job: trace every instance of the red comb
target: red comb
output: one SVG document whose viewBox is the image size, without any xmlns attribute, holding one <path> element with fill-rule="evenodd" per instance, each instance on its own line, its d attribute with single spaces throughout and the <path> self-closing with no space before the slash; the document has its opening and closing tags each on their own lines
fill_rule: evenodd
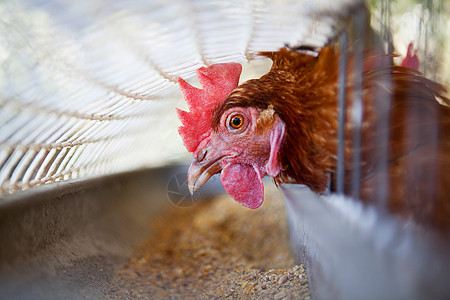
<svg viewBox="0 0 450 300">
<path fill-rule="evenodd" d="M 197 76 L 203 88 L 199 89 L 192 86 L 184 80 L 180 78 L 178 80 L 181 90 L 189 108 L 189 112 L 184 111 L 177 108 L 178 116 L 183 125 L 177 128 L 185 146 L 189 152 L 194 152 L 202 141 L 209 138 L 212 131 L 211 125 L 213 110 L 216 106 L 224 102 L 231 91 L 237 87 L 242 68 L 240 64 L 236 63 L 224 63 L 213 65 L 207 68 L 203 67 L 197 70 Z"/>
<path fill-rule="evenodd" d="M 408 46 L 406 57 L 402 60 L 401 66 L 410 68 L 417 71 L 419 69 L 419 65 L 420 63 L 417 54 L 417 50 L 413 50 L 413 43 L 411 42 Z"/>
</svg>

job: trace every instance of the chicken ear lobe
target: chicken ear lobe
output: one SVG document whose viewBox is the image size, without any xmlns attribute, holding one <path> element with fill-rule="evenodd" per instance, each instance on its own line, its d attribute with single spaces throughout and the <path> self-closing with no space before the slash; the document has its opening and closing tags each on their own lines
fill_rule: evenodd
<svg viewBox="0 0 450 300">
<path fill-rule="evenodd" d="M 264 196 L 264 189 L 261 176 L 255 169 L 253 166 L 242 164 L 231 164 L 222 169 L 221 176 L 221 181 L 223 186 L 229 195 L 233 197 L 237 202 L 246 207 L 253 209 L 259 208 L 262 204 Z"/>
<path fill-rule="evenodd" d="M 268 161 L 266 165 L 266 173 L 272 177 L 277 177 L 280 172 L 282 167 L 281 162 L 279 158 L 279 154 L 281 146 L 283 141 L 285 130 L 285 126 L 284 122 L 277 118 L 274 124 L 270 134 L 270 155 Z"/>
</svg>

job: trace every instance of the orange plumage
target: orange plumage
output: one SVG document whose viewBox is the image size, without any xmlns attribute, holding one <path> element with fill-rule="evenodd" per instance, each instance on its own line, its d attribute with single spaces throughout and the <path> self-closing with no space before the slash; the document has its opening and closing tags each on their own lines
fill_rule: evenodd
<svg viewBox="0 0 450 300">
<path fill-rule="evenodd" d="M 442 86 L 424 78 L 416 71 L 403 67 L 390 65 L 385 56 L 374 56 L 364 69 L 362 86 L 364 109 L 362 132 L 361 165 L 361 198 L 368 202 L 377 202 L 377 183 L 387 177 L 388 189 L 386 202 L 391 210 L 407 217 L 413 217 L 420 222 L 450 229 L 450 108 L 437 102 L 437 98 L 449 105 L 449 101 L 444 95 L 445 90 Z M 339 56 L 332 47 L 326 47 L 316 57 L 283 49 L 277 52 L 261 53 L 273 60 L 272 70 L 262 78 L 248 81 L 234 90 L 216 115 L 234 106 L 256 106 L 262 108 L 272 105 L 275 111 L 286 124 L 286 133 L 280 155 L 284 169 L 274 180 L 278 183 L 303 183 L 316 192 L 324 191 L 331 175 L 333 179 L 337 169 L 338 91 L 338 66 Z M 348 105 L 346 131 L 345 191 L 350 194 L 351 189 L 352 161 L 353 148 L 352 144 L 351 103 L 353 88 L 352 74 L 349 70 L 347 86 Z M 385 148 L 387 157 L 379 157 Z M 387 127 L 380 129 L 380 123 Z"/>
<path fill-rule="evenodd" d="M 338 73 L 339 55 L 332 46 L 324 47 L 316 56 L 284 49 L 274 52 L 260 53 L 272 59 L 273 65 L 270 72 L 258 79 L 247 81 L 233 90 L 229 96 L 213 110 L 212 124 L 213 136 L 207 147 L 196 150 L 206 155 L 194 158 L 189 177 L 194 191 L 211 176 L 225 168 L 234 170 L 222 175 L 222 182 L 229 193 L 245 206 L 257 208 L 263 200 L 254 199 L 249 201 L 258 205 L 248 205 L 244 197 L 251 197 L 253 189 L 261 195 L 256 178 L 271 175 L 276 183 L 299 183 L 307 185 L 315 192 L 324 192 L 330 179 L 333 185 L 337 169 L 338 135 Z M 362 77 L 362 101 L 364 106 L 360 154 L 360 198 L 367 203 L 382 203 L 392 211 L 426 226 L 430 225 L 439 228 L 450 229 L 450 115 L 449 100 L 444 96 L 445 90 L 442 86 L 424 78 L 417 71 L 401 66 L 393 66 L 391 57 L 384 55 L 372 55 L 365 58 Z M 353 71 L 353 59 L 349 58 L 346 91 L 348 105 L 345 129 L 345 169 L 344 192 L 351 195 L 352 183 L 354 145 L 352 139 L 354 129 L 351 120 L 356 75 Z M 243 122 L 249 126 L 245 131 L 235 131 L 230 126 L 230 117 L 236 116 L 235 111 L 242 111 Z M 241 169 L 252 178 L 247 184 L 245 176 L 238 177 Z M 200 178 L 201 184 L 194 183 Z"/>
</svg>

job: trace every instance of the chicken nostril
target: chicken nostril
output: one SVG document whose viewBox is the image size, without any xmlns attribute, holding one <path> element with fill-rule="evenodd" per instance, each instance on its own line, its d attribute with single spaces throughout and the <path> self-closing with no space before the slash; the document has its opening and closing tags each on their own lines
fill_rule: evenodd
<svg viewBox="0 0 450 300">
<path fill-rule="evenodd" d="M 197 162 L 201 162 L 206 157 L 207 151 L 206 149 L 203 149 L 198 153 L 197 158 Z"/>
</svg>

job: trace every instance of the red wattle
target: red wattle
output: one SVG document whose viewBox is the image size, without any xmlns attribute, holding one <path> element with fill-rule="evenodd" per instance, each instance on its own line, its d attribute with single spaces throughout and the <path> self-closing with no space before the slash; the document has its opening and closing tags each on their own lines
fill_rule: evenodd
<svg viewBox="0 0 450 300">
<path fill-rule="evenodd" d="M 221 181 L 223 186 L 230 196 L 232 196 L 237 202 L 246 207 L 253 209 L 259 208 L 262 204 L 264 196 L 264 189 L 261 176 L 258 174 L 252 166 L 243 164 L 232 164 L 226 166 L 221 173 Z"/>
</svg>

